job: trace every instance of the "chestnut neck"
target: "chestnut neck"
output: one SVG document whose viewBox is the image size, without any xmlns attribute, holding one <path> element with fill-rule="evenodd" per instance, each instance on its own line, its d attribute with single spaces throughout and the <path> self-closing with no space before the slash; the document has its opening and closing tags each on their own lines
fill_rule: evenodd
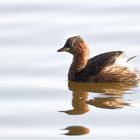
<svg viewBox="0 0 140 140">
<path fill-rule="evenodd" d="M 74 54 L 73 57 L 73 61 L 69 69 L 68 78 L 70 80 L 74 81 L 75 79 L 75 75 L 79 72 L 85 68 L 88 62 L 89 56 L 89 51 L 87 47 L 87 50 L 80 54 Z"/>
</svg>

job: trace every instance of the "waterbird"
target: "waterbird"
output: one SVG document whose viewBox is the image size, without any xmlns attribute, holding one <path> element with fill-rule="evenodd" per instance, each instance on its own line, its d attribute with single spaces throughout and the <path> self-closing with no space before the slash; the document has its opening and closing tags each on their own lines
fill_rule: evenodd
<svg viewBox="0 0 140 140">
<path fill-rule="evenodd" d="M 67 39 L 64 45 L 65 46 L 56 51 L 59 52 L 67 52 L 73 55 L 73 60 L 71 65 L 69 69 L 68 76 L 68 80 L 78 82 L 133 82 L 138 83 L 140 79 L 139 77 L 139 73 L 134 69 L 130 63 L 130 59 L 131 60 L 136 57 L 134 56 L 128 59 L 125 55 L 123 51 L 112 51 L 103 53 L 89 59 L 89 48 L 87 44 L 82 37 L 78 35 L 79 36 L 74 36 Z"/>
</svg>

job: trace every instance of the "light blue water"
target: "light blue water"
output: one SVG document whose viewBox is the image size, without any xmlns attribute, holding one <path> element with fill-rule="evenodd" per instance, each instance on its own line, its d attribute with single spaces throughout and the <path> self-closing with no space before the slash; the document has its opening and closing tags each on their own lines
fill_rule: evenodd
<svg viewBox="0 0 140 140">
<path fill-rule="evenodd" d="M 56 50 L 62 47 L 68 37 L 75 35 L 81 35 L 88 43 L 91 51 L 90 55 L 91 57 L 97 54 L 108 51 L 117 50 L 123 50 L 130 57 L 136 55 L 136 59 L 132 61 L 133 65 L 140 71 L 140 47 L 140 2 L 136 0 L 131 1 L 119 0 L 88 0 L 84 1 L 76 0 L 66 0 L 37 0 L 33 1 L 29 0 L 20 1 L 14 0 L 5 0 L 0 2 L 0 139 L 98 139 L 118 139 L 123 139 L 131 140 L 140 139 L 140 120 L 140 87 L 132 85 L 123 86 L 119 85 L 81 85 L 73 83 L 68 83 L 67 78 L 67 72 L 72 59 L 71 55 L 64 53 L 58 54 Z M 66 128 L 68 128 L 74 136 L 70 136 Z M 118 94 L 115 97 L 112 93 Z"/>
</svg>

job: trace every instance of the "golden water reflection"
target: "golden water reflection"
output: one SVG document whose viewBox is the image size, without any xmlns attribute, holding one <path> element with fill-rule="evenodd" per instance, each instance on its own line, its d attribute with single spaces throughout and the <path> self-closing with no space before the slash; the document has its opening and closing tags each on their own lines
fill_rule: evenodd
<svg viewBox="0 0 140 140">
<path fill-rule="evenodd" d="M 68 84 L 69 90 L 73 91 L 72 92 L 72 109 L 63 111 L 59 111 L 70 115 L 81 115 L 87 113 L 89 110 L 89 105 L 91 105 L 95 107 L 106 109 L 117 109 L 122 108 L 125 106 L 129 106 L 129 102 L 128 104 L 123 97 L 123 96 L 125 92 L 126 91 L 136 86 L 138 84 L 132 83 L 109 83 L 81 83 L 73 82 L 69 81 Z M 68 132 L 63 135 L 72 136 L 88 134 L 89 133 L 89 129 L 85 127 L 81 126 L 70 126 L 63 130 L 68 130 Z M 91 99 L 89 98 L 89 94 L 92 94 L 92 92 L 94 96 L 96 92 L 96 96 L 95 97 Z M 97 94 L 98 93 L 100 94 Z"/>
<path fill-rule="evenodd" d="M 63 112 L 70 115 L 78 115 L 83 114 L 89 111 L 89 108 L 87 103 L 86 102 L 88 99 L 88 92 L 73 91 L 72 98 L 72 105 L 73 109 L 64 111 L 59 111 L 62 112 Z"/>
<path fill-rule="evenodd" d="M 70 110 L 60 111 L 70 115 L 80 115 L 85 113 L 89 111 L 89 106 L 87 105 L 92 105 L 95 107 L 107 109 L 113 109 L 122 108 L 129 105 L 129 103 L 123 99 L 123 96 L 124 92 L 136 86 L 138 84 L 134 83 L 80 83 L 69 81 L 68 84 L 69 90 L 73 91 L 72 92 L 72 105 L 73 109 Z M 92 99 L 88 99 L 89 97 L 88 98 L 89 91 L 91 95 L 92 91 L 94 93 L 100 93 L 98 98 L 97 96 Z"/>
<path fill-rule="evenodd" d="M 90 99 L 90 100 L 86 102 L 90 105 L 94 105 L 93 106 L 101 108 L 112 109 L 123 108 L 125 106 L 129 106 L 129 103 L 126 103 L 122 97 L 109 97 L 101 98 L 95 97 L 94 99 Z"/>
<path fill-rule="evenodd" d="M 71 136 L 75 136 L 78 135 L 76 136 L 80 135 L 84 135 L 89 133 L 89 129 L 85 127 L 81 126 L 70 126 L 64 129 L 65 130 L 69 131 L 64 134 L 65 135 Z"/>
<path fill-rule="evenodd" d="M 121 95 L 126 91 L 138 85 L 137 84 L 137 83 L 112 83 L 111 82 L 107 83 L 81 83 L 69 81 L 68 84 L 69 90 L 73 91 L 74 92 L 79 92 L 77 91 L 84 92 L 89 92 L 102 93 L 106 95 Z"/>
</svg>

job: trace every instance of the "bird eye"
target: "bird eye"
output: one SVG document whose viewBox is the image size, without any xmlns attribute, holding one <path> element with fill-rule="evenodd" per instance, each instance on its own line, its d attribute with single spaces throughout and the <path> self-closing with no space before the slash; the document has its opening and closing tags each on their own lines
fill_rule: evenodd
<svg viewBox="0 0 140 140">
<path fill-rule="evenodd" d="M 69 51 L 71 49 L 68 47 L 64 49 L 67 51 Z"/>
</svg>

